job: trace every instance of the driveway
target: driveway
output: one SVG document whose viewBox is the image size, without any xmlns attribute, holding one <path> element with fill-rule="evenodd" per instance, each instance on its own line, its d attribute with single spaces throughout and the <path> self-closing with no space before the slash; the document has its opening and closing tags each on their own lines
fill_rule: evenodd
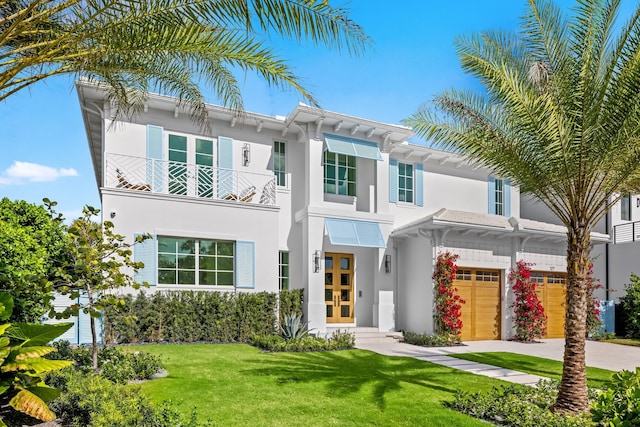
<svg viewBox="0 0 640 427">
<path fill-rule="evenodd" d="M 432 356 L 444 356 L 453 354 L 475 352 L 507 352 L 528 355 L 563 361 L 564 339 L 545 339 L 538 343 L 527 344 L 511 341 L 475 341 L 465 342 L 463 346 L 447 347 L 435 347 L 429 348 L 394 342 L 375 342 L 358 344 L 358 348 L 370 350 L 381 354 L 412 357 L 423 359 Z M 586 341 L 586 358 L 587 366 L 596 367 L 615 371 L 624 370 L 633 370 L 640 365 L 640 347 L 636 347 L 592 341 Z"/>
</svg>

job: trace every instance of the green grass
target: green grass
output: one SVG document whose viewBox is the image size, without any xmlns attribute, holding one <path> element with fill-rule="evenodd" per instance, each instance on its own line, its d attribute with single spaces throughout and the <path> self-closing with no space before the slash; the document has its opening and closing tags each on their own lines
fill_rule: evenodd
<svg viewBox="0 0 640 427">
<path fill-rule="evenodd" d="M 127 348 L 160 355 L 169 373 L 168 377 L 143 383 L 140 387 L 155 401 L 172 400 L 186 416 L 196 406 L 200 422 L 211 420 L 210 425 L 295 426 L 350 426 L 369 425 L 392 426 L 486 426 L 483 422 L 444 407 L 443 402 L 452 400 L 453 392 L 458 388 L 475 391 L 486 390 L 503 383 L 497 380 L 460 371 L 411 358 L 385 356 L 361 350 L 313 353 L 266 353 L 247 345 L 236 344 L 216 345 L 198 344 L 194 345 L 149 345 Z"/>
<path fill-rule="evenodd" d="M 450 356 L 460 359 L 483 363 L 499 367 L 559 380 L 562 373 L 562 362 L 548 359 L 507 352 L 486 352 L 481 353 L 450 354 Z M 614 371 L 591 367 L 587 367 L 587 382 L 589 387 L 598 388 L 603 388 L 605 383 L 609 381 Z"/>
<path fill-rule="evenodd" d="M 613 338 L 615 339 L 605 340 L 601 341 L 604 342 L 623 345 L 640 347 L 640 339 L 634 338 Z"/>
</svg>

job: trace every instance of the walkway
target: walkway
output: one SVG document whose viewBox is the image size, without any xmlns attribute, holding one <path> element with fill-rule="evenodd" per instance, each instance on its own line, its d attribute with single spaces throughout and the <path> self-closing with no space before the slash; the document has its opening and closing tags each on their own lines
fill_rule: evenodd
<svg viewBox="0 0 640 427">
<path fill-rule="evenodd" d="M 465 342 L 463 346 L 449 347 L 422 347 L 396 342 L 374 342 L 358 343 L 357 347 L 386 355 L 411 357 L 450 367 L 515 383 L 530 385 L 535 385 L 542 377 L 484 364 L 457 359 L 448 355 L 454 354 L 484 352 L 507 352 L 527 355 L 562 361 L 564 348 L 564 339 L 547 339 L 537 343 L 528 344 L 510 341 L 479 341 Z M 596 367 L 615 371 L 624 370 L 635 370 L 635 366 L 640 366 L 640 347 L 635 347 L 591 341 L 587 341 L 586 354 L 587 366 Z"/>
</svg>

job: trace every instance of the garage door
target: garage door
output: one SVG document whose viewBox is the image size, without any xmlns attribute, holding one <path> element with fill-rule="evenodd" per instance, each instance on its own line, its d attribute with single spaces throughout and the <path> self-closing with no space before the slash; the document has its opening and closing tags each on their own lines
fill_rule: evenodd
<svg viewBox="0 0 640 427">
<path fill-rule="evenodd" d="M 463 341 L 478 340 L 490 340 L 501 339 L 501 317 L 500 278 L 501 274 L 499 270 L 471 269 L 462 267 L 458 269 L 454 283 L 459 295 L 466 303 L 462 305 L 462 333 L 461 337 Z"/>
<path fill-rule="evenodd" d="M 563 273 L 531 272 L 531 279 L 536 285 L 536 292 L 544 308 L 545 314 L 547 317 L 547 333 L 544 338 L 564 338 L 564 332 L 565 313 L 566 295 L 566 285 L 567 275 Z"/>
</svg>

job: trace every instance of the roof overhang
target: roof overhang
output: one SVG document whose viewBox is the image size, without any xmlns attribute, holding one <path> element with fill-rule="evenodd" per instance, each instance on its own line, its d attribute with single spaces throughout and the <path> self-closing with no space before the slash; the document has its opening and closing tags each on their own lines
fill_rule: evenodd
<svg viewBox="0 0 640 427">
<path fill-rule="evenodd" d="M 431 230 L 449 230 L 456 231 L 463 235 L 475 235 L 481 237 L 492 236 L 498 238 L 505 238 L 518 237 L 556 243 L 566 242 L 568 232 L 564 226 L 515 217 L 508 218 L 502 216 L 452 210 L 443 208 L 432 214 L 392 230 L 391 237 L 404 238 L 419 235 Z M 610 241 L 609 235 L 600 233 L 591 232 L 591 243 L 598 244 L 606 243 Z"/>
</svg>

